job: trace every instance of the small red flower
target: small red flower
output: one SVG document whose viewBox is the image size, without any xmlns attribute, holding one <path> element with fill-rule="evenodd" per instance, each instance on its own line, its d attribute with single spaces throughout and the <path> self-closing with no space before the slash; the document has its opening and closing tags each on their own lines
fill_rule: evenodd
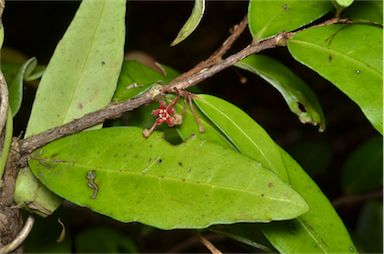
<svg viewBox="0 0 384 254">
<path fill-rule="evenodd" d="M 173 118 L 176 112 L 174 108 L 170 106 L 167 106 L 165 102 L 164 101 L 160 101 L 160 108 L 152 111 L 152 115 L 155 117 L 157 117 L 156 122 L 157 125 L 159 125 L 165 122 L 167 123 L 169 127 L 171 127 L 175 125 L 174 119 Z"/>
</svg>

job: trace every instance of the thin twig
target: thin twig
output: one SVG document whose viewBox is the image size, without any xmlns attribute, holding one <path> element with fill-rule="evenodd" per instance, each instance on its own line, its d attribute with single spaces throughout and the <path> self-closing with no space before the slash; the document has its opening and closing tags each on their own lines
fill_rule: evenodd
<svg viewBox="0 0 384 254">
<path fill-rule="evenodd" d="M 174 82 L 178 82 L 188 77 L 201 71 L 202 69 L 210 67 L 215 64 L 219 63 L 222 59 L 223 55 L 231 48 L 233 44 L 239 37 L 245 29 L 247 26 L 247 16 L 245 16 L 240 23 L 234 26 L 231 32 L 231 35 L 222 43 L 221 47 L 214 52 L 210 57 L 205 60 L 200 62 L 194 67 L 193 68 L 174 79 Z"/>
<path fill-rule="evenodd" d="M 355 195 L 351 195 L 339 197 L 333 200 L 332 203 L 334 207 L 341 207 L 347 205 L 356 204 L 369 200 L 381 198 L 383 197 L 383 189 L 382 189 L 374 191 L 360 194 Z"/>
<path fill-rule="evenodd" d="M 14 240 L 8 244 L 1 247 L 0 248 L 0 254 L 4 254 L 9 253 L 13 251 L 19 247 L 27 237 L 32 229 L 32 228 L 34 224 L 34 217 L 30 216 L 29 216 L 23 228 Z"/>
<path fill-rule="evenodd" d="M 9 103 L 8 99 L 9 99 L 8 89 L 6 81 L 3 74 L 0 71 L 0 100 L 1 98 L 0 107 L 0 134 L 2 133 L 5 126 L 5 124 L 7 120 L 7 116 Z M 0 149 L 0 153 L 2 150 L 2 146 Z"/>
<path fill-rule="evenodd" d="M 222 252 L 218 249 L 206 238 L 200 234 L 198 236 L 201 243 L 213 254 L 222 254 Z"/>
</svg>

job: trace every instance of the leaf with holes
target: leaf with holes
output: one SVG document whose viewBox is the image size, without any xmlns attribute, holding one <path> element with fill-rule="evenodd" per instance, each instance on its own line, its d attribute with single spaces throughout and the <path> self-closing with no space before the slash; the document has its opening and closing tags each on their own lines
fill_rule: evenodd
<svg viewBox="0 0 384 254">
<path fill-rule="evenodd" d="M 195 0 L 194 5 L 192 12 L 190 16 L 184 25 L 179 32 L 177 36 L 173 42 L 172 41 L 171 46 L 174 46 L 178 44 L 185 39 L 196 29 L 200 22 L 204 14 L 205 8 L 205 0 Z"/>
<path fill-rule="evenodd" d="M 288 48 L 290 52 L 296 60 L 309 67 L 327 79 L 335 85 L 358 105 L 372 124 L 376 130 L 382 133 L 383 124 L 382 123 L 383 94 L 382 61 L 382 44 L 383 32 L 381 28 L 369 25 L 348 25 L 336 24 L 322 27 L 311 28 L 298 33 L 288 41 Z"/>
<path fill-rule="evenodd" d="M 299 0 L 250 0 L 248 10 L 248 14 L 249 28 L 252 35 L 257 41 L 285 31 L 286 32 L 294 30 L 312 22 L 321 17 L 333 9 L 332 3 L 330 1 L 318 0 L 305 1 Z"/>
<path fill-rule="evenodd" d="M 134 127 L 118 127 L 85 132 L 66 137 L 51 143 L 33 153 L 29 164 L 36 177 L 50 189 L 57 194 L 72 202 L 124 222 L 137 221 L 163 229 L 182 228 L 204 228 L 212 224 L 225 224 L 239 222 L 267 222 L 273 220 L 284 220 L 296 217 L 307 211 L 307 205 L 300 196 L 271 171 L 264 168 L 258 162 L 231 150 L 197 138 L 192 138 L 186 142 L 176 146 L 170 145 L 161 137 L 161 133 L 155 132 L 146 140 L 142 134 L 142 129 Z"/>
<path fill-rule="evenodd" d="M 302 123 L 310 123 L 313 125 L 319 125 L 319 131 L 323 131 L 325 128 L 325 118 L 319 102 L 314 92 L 294 73 L 284 65 L 278 61 L 267 56 L 257 54 L 247 57 L 234 65 L 238 67 L 254 73 L 258 75 L 275 87 L 282 95 L 286 101 L 291 111 L 298 115 L 299 118 Z"/>
</svg>

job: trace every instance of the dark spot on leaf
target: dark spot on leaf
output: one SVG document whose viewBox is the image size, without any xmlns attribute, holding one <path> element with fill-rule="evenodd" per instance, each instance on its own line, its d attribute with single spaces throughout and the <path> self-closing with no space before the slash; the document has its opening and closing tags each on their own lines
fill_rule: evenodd
<svg viewBox="0 0 384 254">
<path fill-rule="evenodd" d="M 148 146 L 151 148 L 154 146 L 151 144 Z"/>
<path fill-rule="evenodd" d="M 306 112 L 305 106 L 300 102 L 296 103 L 298 104 L 298 107 L 301 112 Z"/>
<path fill-rule="evenodd" d="M 282 5 L 282 7 L 284 10 L 288 10 L 288 5 L 289 4 L 285 3 Z"/>
<path fill-rule="evenodd" d="M 163 179 L 165 177 L 162 175 L 158 177 L 161 178 Z"/>
<path fill-rule="evenodd" d="M 262 192 L 261 195 L 261 197 L 264 197 L 265 196 Z"/>
<path fill-rule="evenodd" d="M 84 104 L 80 103 L 77 105 L 78 109 L 81 109 L 79 110 L 83 109 L 83 105 Z"/>
<path fill-rule="evenodd" d="M 332 60 L 332 55 L 329 55 L 328 60 L 330 63 Z"/>
<path fill-rule="evenodd" d="M 157 161 L 158 164 L 161 164 L 162 160 L 160 157 Z"/>
<path fill-rule="evenodd" d="M 183 166 L 182 162 L 178 162 L 178 164 L 180 167 L 184 167 Z"/>
<path fill-rule="evenodd" d="M 55 154 L 52 154 L 50 158 L 54 158 L 55 157 L 59 154 L 57 153 L 53 153 Z"/>
<path fill-rule="evenodd" d="M 184 182 L 185 182 L 185 178 L 182 178 L 181 181 Z"/>
<path fill-rule="evenodd" d="M 101 61 L 101 65 L 105 65 L 105 61 Z"/>
<path fill-rule="evenodd" d="M 138 155 L 134 155 L 134 158 L 138 158 Z"/>
<path fill-rule="evenodd" d="M 295 230 L 295 228 L 293 224 L 291 223 L 287 223 L 288 229 L 289 232 L 294 235 L 296 234 L 294 230 Z"/>
<path fill-rule="evenodd" d="M 270 183 L 269 181 L 268 186 L 270 189 L 273 185 L 273 183 L 271 182 Z"/>
</svg>

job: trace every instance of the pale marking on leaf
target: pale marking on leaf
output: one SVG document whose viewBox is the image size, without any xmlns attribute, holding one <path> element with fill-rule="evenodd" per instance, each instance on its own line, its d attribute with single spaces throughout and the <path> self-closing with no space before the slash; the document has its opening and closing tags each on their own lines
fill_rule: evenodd
<svg viewBox="0 0 384 254">
<path fill-rule="evenodd" d="M 90 170 L 89 172 L 88 170 L 86 177 L 88 181 L 87 184 L 87 186 L 93 190 L 93 192 L 90 198 L 92 199 L 96 199 L 99 189 L 97 184 L 93 181 L 96 179 L 96 171 L 94 170 Z"/>
<path fill-rule="evenodd" d="M 298 220 L 305 230 L 306 230 L 313 240 L 317 243 L 320 248 L 324 253 L 328 253 L 328 252 L 323 245 L 321 238 L 316 236 L 313 231 L 309 228 L 308 227 L 305 222 L 302 221 L 302 219 L 300 219 L 300 217 L 295 218 Z"/>
<path fill-rule="evenodd" d="M 149 169 L 154 165 L 161 160 L 161 157 L 157 157 L 155 160 L 151 160 L 151 161 L 148 166 L 144 169 L 142 170 L 142 174 L 146 174 Z"/>
</svg>

